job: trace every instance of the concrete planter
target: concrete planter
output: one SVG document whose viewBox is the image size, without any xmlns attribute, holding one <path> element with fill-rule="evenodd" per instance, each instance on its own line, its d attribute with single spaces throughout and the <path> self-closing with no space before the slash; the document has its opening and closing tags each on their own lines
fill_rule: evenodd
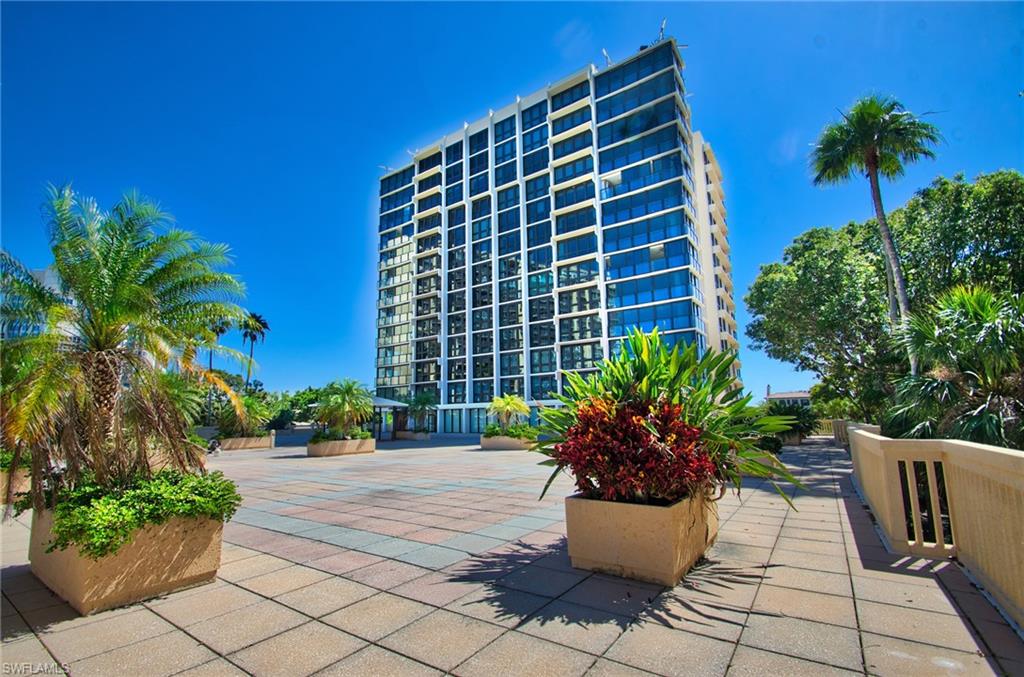
<svg viewBox="0 0 1024 677">
<path fill-rule="evenodd" d="M 0 501 L 6 502 L 6 498 L 8 494 L 9 484 L 12 494 L 12 499 L 15 494 L 29 491 L 31 481 L 30 476 L 26 470 L 19 469 L 12 472 L 8 471 L 0 471 Z"/>
<path fill-rule="evenodd" d="M 793 431 L 788 431 L 778 434 L 784 446 L 798 446 L 801 444 L 803 437 L 799 432 Z"/>
<path fill-rule="evenodd" d="M 220 440 L 221 446 L 221 451 L 232 451 L 256 449 L 265 449 L 274 447 L 274 434 L 264 436 L 252 437 L 224 438 Z"/>
<path fill-rule="evenodd" d="M 717 505 L 700 497 L 684 499 L 672 505 L 663 507 L 586 499 L 573 495 L 565 500 L 568 550 L 573 567 L 656 583 L 670 587 L 675 585 L 714 542 L 718 529 Z"/>
<path fill-rule="evenodd" d="M 374 453 L 375 449 L 375 439 L 356 439 L 354 440 L 334 440 L 315 443 L 311 443 L 307 445 L 307 456 L 312 457 L 322 457 Z"/>
<path fill-rule="evenodd" d="M 532 440 L 522 439 L 506 436 L 497 436 L 485 437 L 481 436 L 481 448 L 485 450 L 529 450 L 532 446 L 534 442 Z"/>
<path fill-rule="evenodd" d="M 51 541 L 52 511 L 33 514 L 29 555 L 32 573 L 80 613 L 84 615 L 141 601 L 177 590 L 214 581 L 220 562 L 223 525 L 222 521 L 206 518 L 173 518 L 160 525 L 149 524 L 137 531 L 132 541 L 124 545 L 113 554 L 96 560 L 81 555 L 76 546 L 47 553 L 46 546 Z"/>
<path fill-rule="evenodd" d="M 426 432 L 398 431 L 394 434 L 396 439 L 422 441 L 426 441 L 431 439 L 431 433 Z"/>
</svg>

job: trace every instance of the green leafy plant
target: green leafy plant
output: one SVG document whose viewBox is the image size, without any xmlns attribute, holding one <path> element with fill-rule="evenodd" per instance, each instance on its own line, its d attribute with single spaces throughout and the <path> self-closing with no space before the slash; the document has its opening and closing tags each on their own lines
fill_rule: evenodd
<svg viewBox="0 0 1024 677">
<path fill-rule="evenodd" d="M 901 341 L 921 362 L 923 373 L 906 375 L 897 381 L 896 403 L 886 420 L 885 433 L 907 437 L 930 438 L 934 437 L 953 438 L 1024 450 L 1024 295 L 993 292 L 985 288 L 960 286 L 942 294 L 927 311 L 914 314 L 901 333 Z"/>
<path fill-rule="evenodd" d="M 512 394 L 507 394 L 494 397 L 488 409 L 488 413 L 496 418 L 499 426 L 506 429 L 515 424 L 521 422 L 524 418 L 529 416 L 530 410 L 529 405 L 519 396 Z"/>
<path fill-rule="evenodd" d="M 240 358 L 238 354 L 217 345 L 211 325 L 221 320 L 234 323 L 245 314 L 235 302 L 242 297 L 242 283 L 221 268 L 229 262 L 227 246 L 202 242 L 190 233 L 171 226 L 171 219 L 156 203 L 129 193 L 105 213 L 94 201 L 65 188 L 52 188 L 46 205 L 53 264 L 44 274 L 34 274 L 7 251 L 0 253 L 0 294 L 4 319 L 35 325 L 40 332 L 3 341 L 3 380 L 0 398 L 3 414 L 2 444 L 5 448 L 30 450 L 33 470 L 32 503 L 35 510 L 60 509 L 60 501 L 87 486 L 104 495 L 119 496 L 163 466 L 189 477 L 179 483 L 183 488 L 202 487 L 202 450 L 189 441 L 190 420 L 195 418 L 195 392 L 181 379 L 190 379 L 201 388 L 216 386 L 239 411 L 242 402 L 218 375 L 196 363 L 197 351 L 208 348 Z"/>
<path fill-rule="evenodd" d="M 585 378 L 570 372 L 564 394 L 558 398 L 564 406 L 541 410 L 543 440 L 534 449 L 549 458 L 541 463 L 554 468 L 542 495 L 561 471 L 569 470 L 583 496 L 609 500 L 667 503 L 692 495 L 722 492 L 728 482 L 739 488 L 745 475 L 775 480 L 795 481 L 781 463 L 766 458 L 756 445 L 760 436 L 786 430 L 793 421 L 783 416 L 750 417 L 750 395 L 743 396 L 731 373 L 735 355 L 708 351 L 700 356 L 695 345 L 668 350 L 657 329 L 649 334 L 636 329 L 626 339 L 618 356 L 600 363 L 598 373 Z"/>
<path fill-rule="evenodd" d="M 496 423 L 493 423 L 486 426 L 482 436 L 487 438 L 501 436 L 509 437 L 522 440 L 533 441 L 538 438 L 538 430 L 530 425 L 522 423 L 510 425 L 506 427 Z"/>
<path fill-rule="evenodd" d="M 9 472 L 15 467 L 15 453 L 6 449 L 0 449 L 0 471 Z"/>
<path fill-rule="evenodd" d="M 77 546 L 80 553 L 94 560 L 113 553 L 132 540 L 136 531 L 149 524 L 161 524 L 174 517 L 207 518 L 225 521 L 231 518 L 242 502 L 234 484 L 219 472 L 202 475 L 165 470 L 148 477 L 140 476 L 114 490 L 96 483 L 91 477 L 84 477 L 73 489 L 63 489 L 47 498 L 54 504 L 52 536 L 48 551 Z M 19 511 L 30 507 L 30 500 L 26 499 L 18 505 Z"/>
<path fill-rule="evenodd" d="M 310 443 L 315 444 L 321 442 L 332 441 L 372 439 L 372 433 L 357 427 L 353 427 L 345 430 L 335 429 L 331 429 L 316 431 L 310 439 Z"/>
<path fill-rule="evenodd" d="M 226 407 L 222 409 L 218 425 L 218 436 L 222 438 L 237 437 L 257 437 L 263 435 L 266 431 L 265 426 L 270 417 L 270 410 L 264 399 L 255 395 L 246 395 L 241 398 L 242 408 L 241 412 L 232 407 Z"/>
<path fill-rule="evenodd" d="M 336 429 L 347 430 L 357 427 L 371 418 L 373 414 L 373 400 L 370 392 L 353 379 L 346 379 L 330 383 L 320 391 L 320 398 L 315 406 L 314 414 L 315 420 L 328 430 Z"/>
<path fill-rule="evenodd" d="M 819 419 L 810 407 L 797 404 L 789 404 L 773 401 L 769 401 L 764 408 L 765 415 L 782 416 L 792 419 L 790 429 L 802 436 L 811 435 L 818 427 Z"/>
<path fill-rule="evenodd" d="M 426 392 L 420 392 L 405 401 L 408 405 L 406 412 L 408 419 L 412 421 L 413 427 L 413 432 L 431 432 L 427 422 L 430 413 L 436 410 L 436 398 L 432 393 Z"/>
</svg>

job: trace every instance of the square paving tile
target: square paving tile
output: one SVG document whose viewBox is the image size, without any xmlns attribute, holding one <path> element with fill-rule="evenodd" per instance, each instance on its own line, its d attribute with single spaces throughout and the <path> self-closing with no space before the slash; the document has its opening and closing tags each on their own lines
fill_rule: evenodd
<svg viewBox="0 0 1024 677">
<path fill-rule="evenodd" d="M 853 600 L 848 597 L 830 595 L 801 590 L 796 590 L 767 585 L 761 585 L 751 611 L 758 613 L 793 617 L 857 629 L 857 620 Z"/>
<path fill-rule="evenodd" d="M 382 557 L 352 550 L 308 562 L 308 566 L 339 575 L 382 561 Z"/>
<path fill-rule="evenodd" d="M 437 610 L 379 641 L 381 645 L 443 670 L 450 671 L 503 633 L 504 629 L 488 623 L 443 610 Z"/>
<path fill-rule="evenodd" d="M 365 646 L 366 642 L 323 623 L 312 621 L 272 637 L 231 655 L 231 659 L 249 673 L 257 675 L 284 674 L 307 675 L 327 667 Z"/>
<path fill-rule="evenodd" d="M 456 563 L 468 557 L 466 552 L 452 549 L 437 545 L 428 545 L 419 549 L 396 556 L 395 559 L 426 568 L 437 570 Z"/>
<path fill-rule="evenodd" d="M 447 605 L 446 609 L 509 628 L 517 626 L 531 614 L 550 602 L 549 598 L 498 586 L 485 586 Z"/>
<path fill-rule="evenodd" d="M 198 641 L 182 632 L 176 631 L 131 644 L 78 661 L 71 663 L 69 672 L 74 675 L 104 677 L 115 674 L 156 676 L 161 675 L 170 675 L 210 661 L 216 658 L 215 654 Z"/>
<path fill-rule="evenodd" d="M 225 584 L 220 587 L 204 590 L 202 594 L 175 594 L 163 599 L 147 602 L 148 606 L 161 616 L 179 627 L 183 627 L 262 602 L 263 598 L 252 592 L 231 584 Z"/>
<path fill-rule="evenodd" d="M 386 560 L 346 573 L 346 577 L 381 590 L 387 590 L 430 573 L 431 570 L 404 562 L 393 560 Z"/>
<path fill-rule="evenodd" d="M 703 675 L 725 675 L 734 648 L 734 644 L 699 635 L 676 630 L 652 623 L 638 623 L 630 626 L 608 650 L 604 656 L 616 661 L 661 675 L 693 675 L 696 671 Z"/>
<path fill-rule="evenodd" d="M 969 652 L 978 650 L 979 644 L 973 636 L 965 621 L 956 616 L 886 604 L 857 600 L 857 609 L 861 628 L 866 631 L 914 641 L 918 641 Z"/>
<path fill-rule="evenodd" d="M 331 577 L 299 589 L 285 593 L 275 598 L 279 602 L 304 614 L 314 617 L 319 617 L 342 608 L 374 594 L 376 590 L 365 585 L 338 577 Z"/>
<path fill-rule="evenodd" d="M 480 588 L 482 584 L 474 582 L 461 580 L 457 577 L 443 572 L 435 572 L 392 588 L 390 592 L 435 606 L 444 606 Z"/>
<path fill-rule="evenodd" d="M 568 571 L 556 571 L 551 569 L 531 565 L 520 568 L 498 580 L 497 584 L 506 587 L 548 597 L 557 597 L 565 593 L 589 576 L 589 572 L 583 572 L 578 570 Z"/>
<path fill-rule="evenodd" d="M 808 660 L 816 661 L 837 667 L 858 671 L 862 669 L 862 658 L 859 636 L 856 630 L 801 619 L 755 614 L 750 616 L 740 639 L 740 644 Z"/>
<path fill-rule="evenodd" d="M 866 665 L 870 675 L 898 675 L 910 677 L 929 677 L 940 674 L 961 675 L 999 675 L 999 670 L 983 657 L 975 653 L 961 652 L 953 649 L 899 639 L 864 632 L 863 642 Z"/>
<path fill-rule="evenodd" d="M 329 577 L 332 575 L 318 569 L 297 565 L 296 565 L 241 581 L 237 584 L 251 591 L 267 597 L 275 597 L 284 593 L 301 588 Z"/>
<path fill-rule="evenodd" d="M 457 668 L 456 672 L 467 677 L 491 677 L 495 675 L 532 677 L 545 674 L 570 677 L 583 675 L 594 662 L 595 657 L 570 648 L 516 632 L 509 632 L 494 641 Z"/>
<path fill-rule="evenodd" d="M 227 654 L 281 633 L 306 622 L 308 618 L 289 608 L 274 601 L 267 600 L 258 604 L 244 608 L 189 626 L 188 631 L 194 636 L 203 638 L 203 642 L 222 655 Z"/>
<path fill-rule="evenodd" d="M 585 607 L 556 599 L 536 612 L 529 620 L 518 628 L 518 631 L 594 654 L 600 655 L 617 639 L 628 626 L 632 619 L 589 607 Z"/>
<path fill-rule="evenodd" d="M 150 610 L 139 607 L 127 613 L 116 613 L 106 618 L 101 615 L 97 616 L 95 622 L 85 623 L 68 629 L 44 633 L 39 638 L 60 662 L 70 663 L 160 635 L 174 631 L 175 627 Z"/>
<path fill-rule="evenodd" d="M 430 677 L 442 675 L 442 672 L 406 657 L 379 647 L 371 645 L 351 655 L 317 674 L 326 677 Z"/>
<path fill-rule="evenodd" d="M 634 617 L 655 600 L 665 588 L 658 585 L 597 574 L 588 578 L 567 592 L 561 600 L 600 609 L 620 615 Z"/>
<path fill-rule="evenodd" d="M 352 634 L 370 641 L 376 641 L 434 611 L 434 607 L 402 597 L 383 592 L 362 600 L 324 617 L 323 621 Z"/>
<path fill-rule="evenodd" d="M 789 656 L 741 645 L 737 648 L 728 673 L 729 677 L 762 677 L 766 675 L 784 675 L 788 677 L 852 677 L 861 673 Z"/>
</svg>

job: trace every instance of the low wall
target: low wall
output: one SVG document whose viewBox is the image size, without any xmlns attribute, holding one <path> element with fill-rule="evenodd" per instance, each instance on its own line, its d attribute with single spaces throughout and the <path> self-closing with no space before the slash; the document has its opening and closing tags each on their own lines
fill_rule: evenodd
<svg viewBox="0 0 1024 677">
<path fill-rule="evenodd" d="M 307 456 L 312 457 L 321 457 L 359 454 L 374 453 L 376 440 L 372 439 L 333 440 L 316 443 L 307 444 Z"/>
<path fill-rule="evenodd" d="M 896 552 L 925 557 L 957 557 L 1017 623 L 1024 625 L 1024 531 L 1024 452 L 955 440 L 892 439 L 850 424 L 848 431 L 856 481 L 892 548 Z"/>
<path fill-rule="evenodd" d="M 397 431 L 395 433 L 395 439 L 408 440 L 425 441 L 431 439 L 431 433 L 427 432 Z"/>
<path fill-rule="evenodd" d="M 480 445 L 483 450 L 529 450 L 534 443 L 532 440 L 520 439 L 507 436 L 497 436 L 485 437 L 481 436 Z"/>
<path fill-rule="evenodd" d="M 220 440 L 222 451 L 230 451 L 274 448 L 275 436 L 272 430 L 271 435 L 258 437 L 248 437 L 226 438 Z"/>
</svg>

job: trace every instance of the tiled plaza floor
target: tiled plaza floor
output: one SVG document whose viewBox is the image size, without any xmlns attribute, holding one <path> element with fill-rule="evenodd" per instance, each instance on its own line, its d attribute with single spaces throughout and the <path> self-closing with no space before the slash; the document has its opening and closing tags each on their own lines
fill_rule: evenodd
<svg viewBox="0 0 1024 677">
<path fill-rule="evenodd" d="M 893 557 L 882 548 L 868 516 L 850 487 L 848 455 L 818 442 L 787 450 L 783 457 L 806 485 L 791 508 L 770 489 L 746 485 L 740 498 L 731 493 L 720 502 L 721 532 L 708 560 L 673 590 L 572 569 L 566 556 L 562 499 L 572 488 L 568 480 L 558 480 L 544 501 L 536 500 L 548 471 L 526 452 L 483 452 L 470 446 L 427 446 L 399 449 L 392 442 L 373 455 L 308 459 L 301 448 L 225 453 L 210 463 L 238 481 L 245 504 L 225 530 L 222 564 L 217 582 L 123 609 L 81 618 L 39 584 L 26 566 L 27 515 L 3 527 L 3 667 L 63 665 L 72 675 L 306 675 L 628 675 L 1024 674 L 1024 644 L 954 564 Z"/>
</svg>

